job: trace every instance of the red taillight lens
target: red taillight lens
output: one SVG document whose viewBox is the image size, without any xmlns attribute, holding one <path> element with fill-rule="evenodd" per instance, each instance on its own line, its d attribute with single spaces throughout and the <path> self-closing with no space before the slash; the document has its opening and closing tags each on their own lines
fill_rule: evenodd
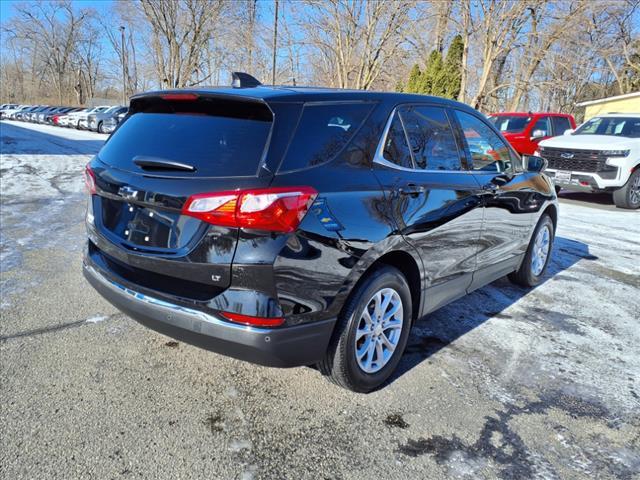
<svg viewBox="0 0 640 480">
<path fill-rule="evenodd" d="M 95 175 L 91 168 L 87 165 L 84 172 L 84 178 L 86 191 L 91 195 L 96 194 L 96 188 Z"/>
<path fill-rule="evenodd" d="M 246 315 L 230 312 L 221 312 L 222 316 L 236 323 L 250 326 L 273 327 L 281 326 L 284 322 L 284 317 L 259 317 Z"/>
<path fill-rule="evenodd" d="M 298 226 L 318 194 L 312 187 L 287 187 L 283 188 L 275 188 L 231 191 L 193 195 L 188 199 L 183 208 L 182 214 L 195 217 L 212 224 L 235 227 L 288 233 L 294 231 Z"/>
</svg>

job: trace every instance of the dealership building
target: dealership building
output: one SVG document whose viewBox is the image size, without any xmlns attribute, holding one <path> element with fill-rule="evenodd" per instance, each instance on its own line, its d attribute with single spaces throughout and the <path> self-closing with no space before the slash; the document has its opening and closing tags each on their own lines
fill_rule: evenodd
<svg viewBox="0 0 640 480">
<path fill-rule="evenodd" d="M 609 113 L 640 113 L 640 92 L 636 92 L 627 94 L 605 98 L 597 100 L 581 102 L 576 104 L 579 107 L 585 107 L 585 112 L 584 119 L 585 121 L 597 115 Z"/>
</svg>

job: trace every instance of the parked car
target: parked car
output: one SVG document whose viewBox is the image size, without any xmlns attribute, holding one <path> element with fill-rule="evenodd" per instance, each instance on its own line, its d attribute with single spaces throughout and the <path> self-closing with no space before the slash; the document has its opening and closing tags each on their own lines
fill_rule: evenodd
<svg viewBox="0 0 640 480">
<path fill-rule="evenodd" d="M 92 113 L 88 115 L 88 128 L 91 130 L 96 131 L 100 133 L 109 133 L 104 131 L 104 123 L 107 119 L 116 117 L 122 113 L 126 113 L 128 107 L 120 106 L 113 106 L 101 112 Z"/>
<path fill-rule="evenodd" d="M 0 108 L 0 119 L 5 117 L 6 113 L 7 112 L 12 111 L 19 107 L 19 105 L 17 104 L 3 104 Z"/>
<path fill-rule="evenodd" d="M 57 116 L 65 114 L 69 112 L 74 108 L 72 107 L 59 107 L 45 115 L 42 123 L 46 123 L 51 125 L 55 124 L 53 120 L 54 117 Z"/>
<path fill-rule="evenodd" d="M 37 123 L 46 123 L 46 120 L 47 116 L 64 107 L 56 106 L 52 106 L 44 109 L 36 113 L 33 120 Z"/>
<path fill-rule="evenodd" d="M 30 106 L 26 108 L 20 110 L 16 112 L 12 115 L 12 118 L 18 120 L 23 121 L 27 121 L 30 114 L 41 107 L 42 106 L 36 105 L 34 106 Z"/>
<path fill-rule="evenodd" d="M 531 287 L 542 282 L 551 253 L 557 221 L 557 200 L 552 182 L 543 174 L 544 160 L 534 156 L 522 160 L 488 119 L 464 104 L 440 98 L 397 93 L 259 86 L 247 87 L 211 88 L 150 92 L 132 97 L 127 117 L 86 167 L 85 180 L 89 193 L 84 274 L 93 287 L 119 309 L 154 330 L 213 351 L 263 365 L 282 367 L 317 364 L 321 372 L 345 388 L 367 392 L 381 385 L 395 369 L 406 346 L 410 328 L 418 318 L 506 274 L 517 284 Z M 490 146 L 491 154 L 469 142 L 470 137 Z"/>
<path fill-rule="evenodd" d="M 27 108 L 27 105 L 6 104 L 0 111 L 0 119 L 3 118 L 8 119 L 6 118 L 11 118 L 12 115 L 16 112 L 22 109 Z"/>
<path fill-rule="evenodd" d="M 594 192 L 611 192 L 616 206 L 620 208 L 633 209 L 640 209 L 640 113 L 623 113 L 602 115 L 591 118 L 574 131 L 568 131 L 565 135 L 540 142 L 539 154 L 547 160 L 548 164 L 547 172 L 554 180 L 558 192 L 562 188 L 572 190 Z"/>
<path fill-rule="evenodd" d="M 104 111 L 110 108 L 110 106 L 97 106 L 87 110 L 86 112 L 79 112 L 76 118 L 76 128 L 81 129 L 88 129 L 89 125 L 88 121 L 89 115 L 99 113 Z"/>
<path fill-rule="evenodd" d="M 575 118 L 571 115 L 559 113 L 537 113 L 511 112 L 509 113 L 497 113 L 489 115 L 490 119 L 517 152 L 523 155 L 532 155 L 537 149 L 539 141 L 555 136 L 562 135 L 567 130 L 576 128 Z"/>
</svg>

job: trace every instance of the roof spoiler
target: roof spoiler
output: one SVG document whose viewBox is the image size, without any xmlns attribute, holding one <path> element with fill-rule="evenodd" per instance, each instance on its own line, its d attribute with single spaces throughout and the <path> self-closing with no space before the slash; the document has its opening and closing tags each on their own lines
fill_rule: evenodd
<svg viewBox="0 0 640 480">
<path fill-rule="evenodd" d="M 254 77 L 246 73 L 242 72 L 232 72 L 232 88 L 247 88 L 256 87 L 262 85 L 260 81 L 259 81 Z"/>
</svg>

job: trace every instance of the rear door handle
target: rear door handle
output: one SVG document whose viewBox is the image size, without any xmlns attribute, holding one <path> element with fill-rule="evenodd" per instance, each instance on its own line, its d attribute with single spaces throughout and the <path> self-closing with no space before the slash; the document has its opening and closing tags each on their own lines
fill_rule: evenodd
<svg viewBox="0 0 640 480">
<path fill-rule="evenodd" d="M 398 190 L 400 194 L 405 195 L 417 196 L 425 192 L 425 188 L 422 186 L 410 183 L 400 188 Z"/>
</svg>

